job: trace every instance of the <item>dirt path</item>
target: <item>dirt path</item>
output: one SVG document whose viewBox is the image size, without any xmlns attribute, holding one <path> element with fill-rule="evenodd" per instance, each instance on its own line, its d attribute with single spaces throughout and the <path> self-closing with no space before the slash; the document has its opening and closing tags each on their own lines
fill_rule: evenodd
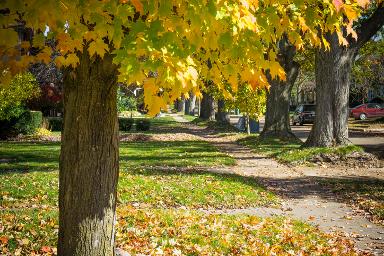
<svg viewBox="0 0 384 256">
<path fill-rule="evenodd" d="M 245 176 L 250 176 L 257 177 L 262 184 L 279 195 L 283 200 L 281 209 L 265 208 L 257 208 L 221 210 L 217 213 L 238 214 L 242 213 L 260 216 L 283 215 L 309 222 L 316 225 L 325 232 L 339 232 L 356 241 L 356 245 L 360 250 L 372 252 L 375 255 L 384 255 L 384 227 L 370 222 L 362 213 L 353 209 L 345 203 L 339 201 L 337 196 L 328 189 L 318 183 L 318 178 L 323 176 L 324 170 L 308 167 L 292 168 L 278 163 L 274 160 L 255 153 L 250 152 L 249 148 L 240 145 L 233 141 L 217 135 L 203 128 L 188 124 L 185 125 L 191 133 L 198 136 L 214 145 L 222 151 L 232 156 L 237 161 L 237 165 L 231 168 L 222 171 L 231 172 Z M 341 171 L 326 170 L 325 176 L 340 175 L 345 175 L 345 172 Z M 176 121 L 183 123 L 188 122 L 180 116 L 172 115 Z M 378 172 L 383 174 L 384 170 L 372 170 L 372 175 L 376 177 Z M 365 170 L 366 175 L 370 170 Z"/>
</svg>

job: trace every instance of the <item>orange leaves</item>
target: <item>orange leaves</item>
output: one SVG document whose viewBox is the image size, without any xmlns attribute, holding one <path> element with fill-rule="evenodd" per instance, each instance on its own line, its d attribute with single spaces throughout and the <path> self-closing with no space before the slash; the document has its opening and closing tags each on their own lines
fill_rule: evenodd
<svg viewBox="0 0 384 256">
<path fill-rule="evenodd" d="M 4 245 L 6 245 L 7 244 L 9 240 L 8 237 L 4 236 L 1 236 L 0 238 L 0 242 Z"/>
<path fill-rule="evenodd" d="M 364 8 L 368 6 L 370 2 L 370 0 L 356 0 L 359 6 L 360 6 Z"/>
<path fill-rule="evenodd" d="M 51 247 L 47 246 L 42 246 L 41 248 L 41 252 L 46 253 L 51 253 L 53 251 Z"/>
<path fill-rule="evenodd" d="M 338 13 L 340 11 L 343 5 L 343 1 L 341 0 L 333 0 L 333 3 Z"/>
<path fill-rule="evenodd" d="M 143 14 L 144 12 L 143 5 L 140 0 L 131 0 L 132 4 L 139 13 L 140 11 L 140 14 Z"/>
<path fill-rule="evenodd" d="M 75 52 L 75 50 L 82 51 L 83 46 L 82 41 L 81 39 L 72 39 L 71 36 L 67 33 L 61 32 L 63 33 L 59 33 L 56 38 L 58 42 L 57 48 L 61 51 L 59 52 L 64 55 L 68 53 Z"/>
</svg>

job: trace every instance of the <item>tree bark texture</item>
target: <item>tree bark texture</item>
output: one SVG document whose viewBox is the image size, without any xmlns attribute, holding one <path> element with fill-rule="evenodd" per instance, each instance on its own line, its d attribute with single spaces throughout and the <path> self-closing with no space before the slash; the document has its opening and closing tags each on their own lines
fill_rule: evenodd
<svg viewBox="0 0 384 256">
<path fill-rule="evenodd" d="M 220 99 L 219 98 L 217 108 L 218 106 L 218 111 L 216 116 L 216 120 L 219 122 L 224 123 L 230 123 L 230 119 L 229 114 L 225 109 L 225 101 L 222 99 Z"/>
<path fill-rule="evenodd" d="M 316 51 L 315 65 L 316 81 L 316 95 L 317 101 L 315 122 L 305 146 L 322 147 L 345 145 L 350 143 L 348 135 L 348 109 L 349 95 L 351 71 L 354 60 L 359 50 L 384 24 L 384 12 L 383 3 L 381 3 L 369 18 L 361 22 L 360 26 L 356 29 L 357 37 L 357 41 L 349 35 L 347 39 L 350 46 L 347 47 L 340 45 L 336 33 L 325 35 L 330 45 L 330 49 L 328 50 L 321 48 Z"/>
<path fill-rule="evenodd" d="M 175 102 L 177 102 L 176 107 L 177 112 L 183 112 L 184 114 L 185 110 L 185 100 L 184 98 L 180 98 Z"/>
<path fill-rule="evenodd" d="M 185 104 L 185 115 L 194 115 L 194 111 L 196 104 L 196 96 L 192 93 L 190 93 L 190 95 L 189 99 L 186 99 Z"/>
<path fill-rule="evenodd" d="M 200 117 L 201 119 L 210 120 L 215 120 L 215 119 L 214 100 L 212 96 L 204 92 L 202 93 L 203 97 L 201 101 Z"/>
<path fill-rule="evenodd" d="M 348 105 L 350 77 L 354 55 L 354 51 L 339 45 L 338 39 L 336 34 L 331 34 L 326 37 L 331 46 L 330 50 L 319 49 L 316 51 L 315 64 L 316 86 L 316 113 L 315 122 L 305 146 L 325 147 L 348 144 Z"/>
<path fill-rule="evenodd" d="M 60 160 L 59 189 L 59 222 L 58 255 L 65 256 L 91 256 L 114 255 L 114 227 L 119 163 L 118 162 L 119 154 L 116 98 L 117 88 L 117 68 L 112 62 L 112 57 L 107 55 L 102 59 L 91 60 L 86 50 L 79 57 L 80 63 L 70 74 L 66 73 L 64 88 L 64 126 L 62 134 L 62 140 Z"/>
<path fill-rule="evenodd" d="M 267 95 L 267 104 L 265 120 L 265 124 L 262 133 L 260 134 L 261 138 L 271 137 L 275 137 L 284 139 L 289 138 L 297 138 L 291 131 L 289 113 L 290 99 L 291 91 L 298 75 L 299 69 L 299 64 L 293 60 L 296 53 L 295 47 L 289 43 L 287 39 L 283 38 L 279 43 L 279 49 L 278 58 L 280 65 L 284 68 L 286 75 L 286 81 L 283 81 L 277 78 L 273 80 L 268 73 L 267 75 L 270 85 L 269 91 Z"/>
</svg>

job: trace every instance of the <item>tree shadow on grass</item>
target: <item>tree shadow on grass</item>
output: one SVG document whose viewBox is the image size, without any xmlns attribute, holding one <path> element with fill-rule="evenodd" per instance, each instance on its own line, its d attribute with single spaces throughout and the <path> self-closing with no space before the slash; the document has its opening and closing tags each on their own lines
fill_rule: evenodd
<svg viewBox="0 0 384 256">
<path fill-rule="evenodd" d="M 27 173 L 33 171 L 39 171 L 43 172 L 54 171 L 58 169 L 59 158 L 60 150 L 60 143 L 43 143 L 45 142 L 38 143 L 16 142 L 4 142 L 0 144 L 0 175 L 10 173 Z"/>
<path fill-rule="evenodd" d="M 334 177 L 313 176 L 308 177 L 285 179 L 259 178 L 258 180 L 276 194 L 288 199 L 309 199 L 313 196 L 317 196 L 328 201 L 339 202 L 343 202 L 361 208 L 374 215 L 376 219 L 383 221 L 384 219 L 384 180 L 382 179 L 365 176 L 342 176 Z"/>
</svg>

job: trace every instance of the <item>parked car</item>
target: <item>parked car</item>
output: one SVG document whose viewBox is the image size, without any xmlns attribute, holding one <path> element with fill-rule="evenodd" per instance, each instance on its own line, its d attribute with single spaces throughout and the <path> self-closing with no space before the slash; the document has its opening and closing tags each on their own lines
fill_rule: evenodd
<svg viewBox="0 0 384 256">
<path fill-rule="evenodd" d="M 384 106 L 383 104 L 373 103 L 369 103 L 367 104 L 363 104 L 356 107 L 351 110 L 351 116 L 353 117 L 357 120 L 364 120 L 368 118 L 380 117 L 384 117 Z"/>
<path fill-rule="evenodd" d="M 298 124 L 303 125 L 307 123 L 313 123 L 315 118 L 315 113 L 316 105 L 312 104 L 302 104 L 297 107 L 292 117 L 292 124 L 294 125 Z"/>
</svg>

